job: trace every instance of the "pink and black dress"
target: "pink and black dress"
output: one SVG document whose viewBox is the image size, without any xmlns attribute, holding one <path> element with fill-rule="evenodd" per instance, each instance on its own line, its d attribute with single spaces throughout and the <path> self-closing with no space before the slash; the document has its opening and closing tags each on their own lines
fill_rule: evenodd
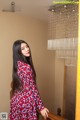
<svg viewBox="0 0 80 120">
<path fill-rule="evenodd" d="M 31 67 L 30 65 L 25 63 L 21 61 L 18 61 L 18 70 L 17 72 L 19 77 L 22 82 L 23 85 L 23 89 L 20 91 L 16 91 L 13 96 L 10 102 L 10 110 L 9 119 L 12 120 L 38 120 L 38 114 L 37 110 L 42 111 L 40 110 L 44 109 L 44 106 L 40 97 L 36 84 L 34 82 L 33 72 Z"/>
</svg>

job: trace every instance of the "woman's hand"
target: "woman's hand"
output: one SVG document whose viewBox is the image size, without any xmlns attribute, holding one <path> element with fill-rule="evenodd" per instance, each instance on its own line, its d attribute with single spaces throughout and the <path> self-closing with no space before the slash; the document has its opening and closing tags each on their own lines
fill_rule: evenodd
<svg viewBox="0 0 80 120">
<path fill-rule="evenodd" d="M 41 113 L 41 114 L 44 118 L 45 120 L 48 116 L 49 110 L 46 108 L 45 108 L 39 112 Z"/>
</svg>

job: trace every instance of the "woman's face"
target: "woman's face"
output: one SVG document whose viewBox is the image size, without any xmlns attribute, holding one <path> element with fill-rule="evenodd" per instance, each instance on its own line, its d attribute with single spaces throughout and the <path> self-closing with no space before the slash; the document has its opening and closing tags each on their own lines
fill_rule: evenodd
<svg viewBox="0 0 80 120">
<path fill-rule="evenodd" d="M 30 50 L 27 44 L 25 43 L 21 43 L 21 50 L 22 54 L 26 57 L 29 57 L 30 55 Z"/>
</svg>

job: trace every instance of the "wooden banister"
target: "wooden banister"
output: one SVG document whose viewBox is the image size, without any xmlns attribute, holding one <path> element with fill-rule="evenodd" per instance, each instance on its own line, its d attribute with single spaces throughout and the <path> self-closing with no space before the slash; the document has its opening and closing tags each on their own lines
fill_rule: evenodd
<svg viewBox="0 0 80 120">
<path fill-rule="evenodd" d="M 47 120 L 64 120 L 66 119 L 60 116 L 54 115 L 53 113 L 49 113 L 48 116 Z M 41 120 L 46 120 L 44 118 Z"/>
</svg>

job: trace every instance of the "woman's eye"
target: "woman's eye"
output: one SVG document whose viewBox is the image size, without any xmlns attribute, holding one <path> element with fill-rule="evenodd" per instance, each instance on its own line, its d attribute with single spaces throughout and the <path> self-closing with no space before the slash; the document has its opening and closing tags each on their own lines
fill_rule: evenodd
<svg viewBox="0 0 80 120">
<path fill-rule="evenodd" d="M 26 48 L 29 48 L 27 45 L 23 47 L 20 49 L 23 50 Z"/>
<path fill-rule="evenodd" d="M 24 48 L 29 48 L 27 46 Z"/>
<path fill-rule="evenodd" d="M 21 50 L 24 50 L 24 48 L 21 48 Z"/>
<path fill-rule="evenodd" d="M 25 47 L 28 48 L 27 44 Z"/>
</svg>

